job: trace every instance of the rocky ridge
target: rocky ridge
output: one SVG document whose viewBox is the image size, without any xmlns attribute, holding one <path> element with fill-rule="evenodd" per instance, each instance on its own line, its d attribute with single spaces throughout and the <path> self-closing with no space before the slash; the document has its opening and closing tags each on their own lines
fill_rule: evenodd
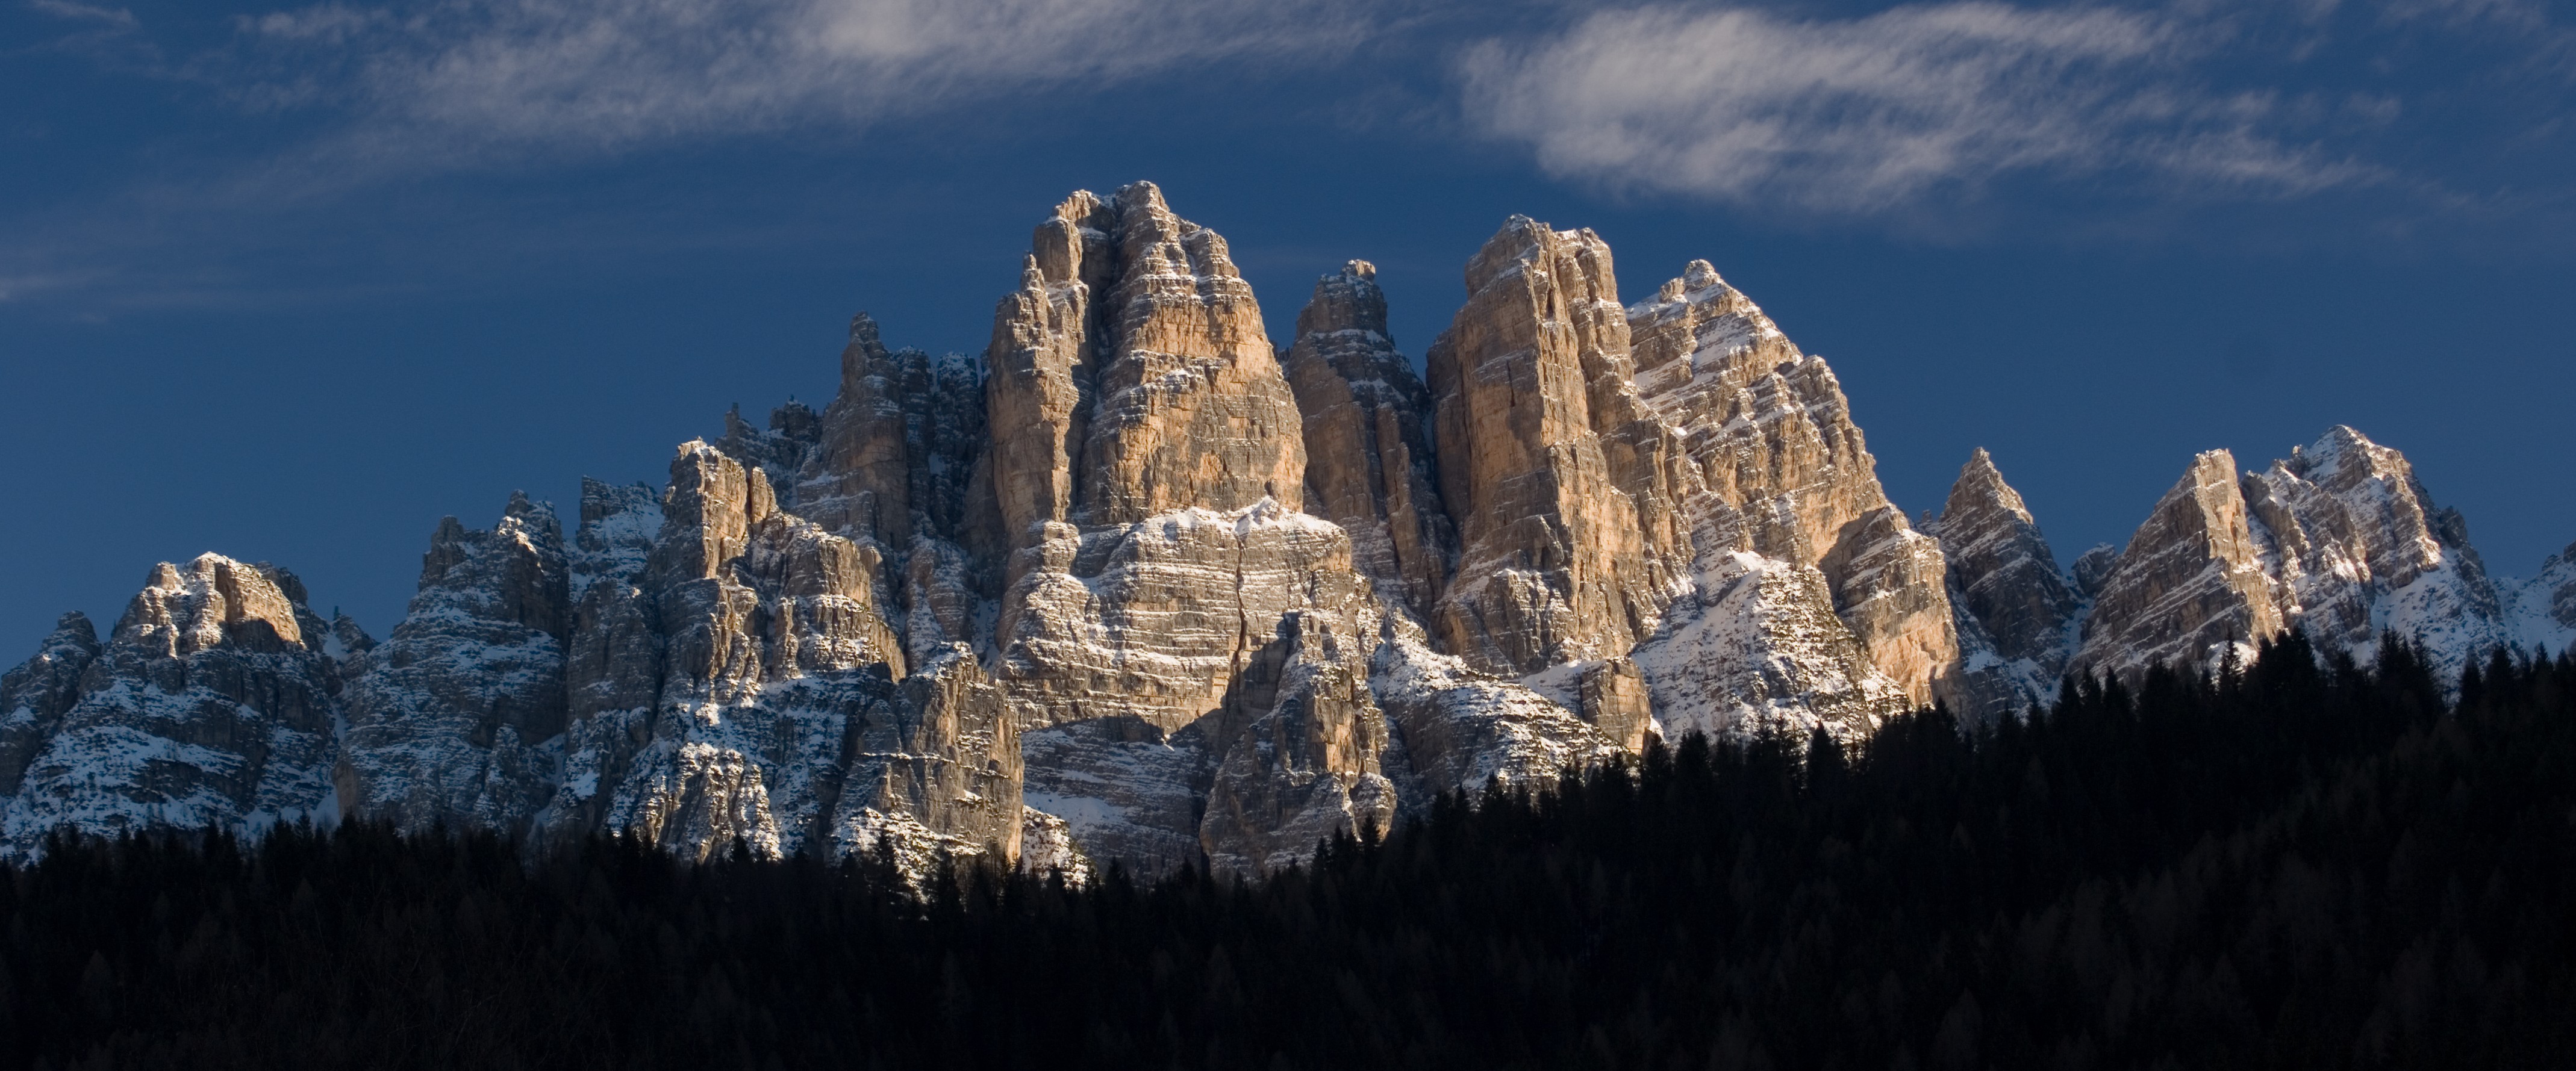
<svg viewBox="0 0 2576 1071">
<path fill-rule="evenodd" d="M 586 482 L 570 539 L 550 507 L 514 494 L 488 530 L 445 519 L 431 535 L 411 609 L 383 643 L 313 614 L 291 573 L 214 556 L 157 568 L 105 642 L 75 613 L 0 682 L 0 852 L 25 858 L 51 829 L 236 828 L 357 815 L 406 827 L 495 827 L 537 846 L 598 831 L 631 831 L 682 857 L 890 852 L 916 876 L 968 855 L 1081 877 L 1111 859 L 1146 873 L 1184 864 L 1249 875 L 1298 863 L 1335 830 L 1383 829 L 1443 791 L 1539 781 L 1686 733 L 1866 736 L 1891 714 L 1936 701 L 1978 723 L 2045 701 L 2066 672 L 2133 676 L 2155 661 L 2206 665 L 2286 627 L 2366 658 L 2383 629 L 2421 638 L 2449 668 L 2504 642 L 2561 645 L 2576 637 L 2576 547 L 2518 586 L 2488 578 L 2457 513 L 2435 507 L 2402 456 L 2343 427 L 2252 474 L 2222 450 L 2201 455 L 2123 549 L 2095 547 L 2062 571 L 2030 510 L 1982 450 L 1919 529 L 1886 497 L 1840 381 L 1703 260 L 1628 305 L 1600 236 L 1513 216 L 1466 264 L 1464 304 L 1415 370 L 1387 329 L 1386 298 L 1364 260 L 1321 277 L 1285 345 L 1275 345 L 1225 242 L 1139 182 L 1105 197 L 1077 192 L 1041 221 L 981 358 L 888 348 L 867 316 L 853 320 L 835 398 L 820 412 L 790 401 L 756 427 L 735 408 L 717 438 L 680 444 L 663 487 Z"/>
</svg>

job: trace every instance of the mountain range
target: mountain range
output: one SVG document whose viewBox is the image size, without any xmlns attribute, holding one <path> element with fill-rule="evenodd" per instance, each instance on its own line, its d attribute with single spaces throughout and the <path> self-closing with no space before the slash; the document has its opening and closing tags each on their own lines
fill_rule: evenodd
<svg viewBox="0 0 2576 1071">
<path fill-rule="evenodd" d="M 0 858 L 31 859 L 59 826 L 97 833 L 369 818 L 411 829 L 485 827 L 543 846 L 604 831 L 636 833 L 676 855 L 890 852 L 912 873 L 964 855 L 1080 876 L 1112 859 L 1141 874 L 1188 865 L 1252 875 L 1300 862 L 1333 832 L 1390 827 L 1447 790 L 1531 783 L 1692 733 L 1866 736 L 1894 714 L 1939 703 L 1971 725 L 2019 716 L 2077 673 L 2137 680 L 2156 663 L 2215 669 L 2289 628 L 2367 663 L 2387 631 L 2418 641 L 2444 674 L 2498 647 L 2559 648 L 2576 638 L 2576 546 L 2516 584 L 2490 577 L 2458 512 L 2436 506 L 2401 454 L 2342 426 L 2256 470 L 2221 449 L 2195 456 L 2124 547 L 2094 546 L 2062 568 L 2031 513 L 1984 450 L 1969 458 L 1941 510 L 1912 519 L 1887 499 L 1837 377 L 1702 260 L 1626 302 L 1600 237 L 1514 216 L 1465 264 L 1463 305 L 1417 366 L 1388 336 L 1386 299 L 1363 260 L 1320 278 L 1285 343 L 1273 339 L 1221 236 L 1177 216 L 1153 184 L 1077 193 L 1043 219 L 981 357 L 888 348 L 867 315 L 853 320 L 836 398 L 820 412 L 794 402 L 675 448 L 663 487 L 586 482 L 574 517 L 515 493 L 485 529 L 446 518 L 431 535 L 409 613 L 383 640 L 316 612 L 292 571 L 213 555 L 155 566 L 107 637 L 75 612 L 0 682 Z"/>
</svg>

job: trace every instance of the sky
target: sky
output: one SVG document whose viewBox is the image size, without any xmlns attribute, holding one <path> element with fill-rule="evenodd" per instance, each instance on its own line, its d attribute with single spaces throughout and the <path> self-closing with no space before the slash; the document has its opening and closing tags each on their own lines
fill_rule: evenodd
<svg viewBox="0 0 2576 1071">
<path fill-rule="evenodd" d="M 1514 212 L 1605 237 L 1630 301 L 1704 257 L 1838 372 L 1891 497 L 1914 514 L 1937 508 L 1972 449 L 1989 447 L 2066 562 L 2095 542 L 2123 542 L 2198 451 L 2224 446 L 2257 467 L 2341 422 L 2406 452 L 2437 502 L 2461 509 L 2492 572 L 2523 577 L 2576 536 L 2567 402 L 2576 389 L 2576 8 L 2517 0 L 2302 0 L 2280 3 L 1431 3 L 1420 0 L 464 0 L 306 5 L 0 0 L 0 447 L 14 486 L 0 524 L 0 664 L 23 658 L 68 608 L 109 627 L 154 563 L 214 551 L 296 570 L 321 611 L 343 608 L 380 637 L 399 620 L 440 516 L 488 527 L 515 488 L 575 512 L 580 477 L 661 482 L 674 445 L 786 400 L 829 401 L 850 314 L 868 310 L 894 345 L 979 353 L 1035 223 L 1069 192 L 1153 179 L 1179 213 L 1223 233 L 1281 342 L 1318 276 L 1355 257 L 1378 264 L 1399 345 L 1417 358 L 1462 302 L 1462 264 Z"/>
</svg>

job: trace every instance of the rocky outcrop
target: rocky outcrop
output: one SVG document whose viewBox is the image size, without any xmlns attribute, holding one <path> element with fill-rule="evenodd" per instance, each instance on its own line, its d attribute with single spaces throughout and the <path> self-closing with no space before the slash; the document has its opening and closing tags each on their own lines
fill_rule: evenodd
<svg viewBox="0 0 2576 1071">
<path fill-rule="evenodd" d="M 987 358 L 993 489 L 1014 549 L 998 614 L 994 674 L 1022 731 L 1029 805 L 1064 818 L 1085 850 L 1151 870 L 1206 860 L 1257 868 L 1276 855 L 1278 831 L 1254 828 L 1225 814 L 1370 814 L 1382 733 L 1364 729 L 1373 709 L 1343 686 L 1366 677 L 1366 651 L 1355 639 L 1376 633 L 1367 589 L 1351 565 L 1351 538 L 1338 526 L 1300 512 L 1306 475 L 1301 415 L 1262 328 L 1258 307 L 1216 234 L 1173 215 L 1152 185 L 1136 183 L 1106 201 L 1078 192 L 1037 228 L 1020 290 L 1001 302 Z M 1342 744 L 1305 748 L 1303 733 L 1331 725 Z M 1214 812 L 1208 795 L 1221 779 L 1227 788 Z"/>
<path fill-rule="evenodd" d="M 1130 524 L 1180 508 L 1238 509 L 1267 497 L 1293 510 L 1301 506 L 1305 460 L 1296 405 L 1267 340 L 1252 292 L 1236 270 L 1221 236 L 1173 215 L 1152 183 L 1135 183 L 1105 201 L 1086 191 L 1077 193 L 1036 229 L 1019 290 L 1001 302 L 987 356 L 998 509 L 1015 548 L 1041 539 L 1037 526 L 1050 521 L 1097 525 Z"/>
<path fill-rule="evenodd" d="M 1026 819 L 1022 805 L 1023 755 L 1017 726 L 1001 694 L 976 661 L 972 649 L 960 643 L 942 651 L 888 693 L 867 705 L 847 732 L 843 761 L 848 771 L 829 819 L 831 847 L 836 854 L 873 851 L 880 841 L 892 841 L 902 854 L 941 850 L 957 857 L 989 853 L 1007 861 L 1021 853 Z"/>
<path fill-rule="evenodd" d="M 407 615 L 385 642 L 356 659 L 345 699 L 346 735 L 334 780 L 342 813 L 389 821 L 405 829 L 487 827 L 521 834 L 554 793 L 560 751 L 552 745 L 568 725 L 564 642 L 574 621 L 561 529 L 551 509 L 514 494 L 494 529 L 468 531 L 452 516 L 441 521 L 424 556 L 420 586 Z"/>
<path fill-rule="evenodd" d="M 679 449 L 661 508 L 661 526 L 633 575 L 590 580 L 584 596 L 604 582 L 632 586 L 661 670 L 650 705 L 600 713 L 578 738 L 556 810 L 568 821 L 596 812 L 604 828 L 634 830 L 685 857 L 703 857 L 739 839 L 758 856 L 795 852 L 823 826 L 842 786 L 844 745 L 853 714 L 881 700 L 902 672 L 904 653 L 878 610 L 881 559 L 874 551 L 779 510 L 766 476 L 700 441 Z M 584 681 L 603 692 L 640 697 L 640 681 Z M 619 732 L 635 745 L 620 763 Z M 634 666 L 640 658 L 605 659 Z"/>
<path fill-rule="evenodd" d="M 2504 599 L 2470 545 L 2458 513 L 2435 507 L 2401 454 L 2340 426 L 2263 471 L 2238 476 L 2226 451 L 2203 453 L 2103 578 L 2076 667 L 2132 675 L 2153 662 L 2208 666 L 2221 656 L 2228 641 L 2246 645 L 2296 626 L 2321 647 L 2341 649 L 2366 663 L 2384 630 L 2422 643 L 2445 678 L 2511 639 Z"/>
<path fill-rule="evenodd" d="M 92 832 L 212 826 L 246 832 L 331 812 L 335 700 L 343 676 L 331 625 L 309 611 L 302 583 L 283 569 L 206 554 L 184 565 L 156 566 L 104 645 L 78 670 L 77 696 L 52 719 L 51 731 L 20 768 L 16 795 L 8 802 L 2 851 L 25 859 L 48 832 L 63 824 Z M 86 622 L 67 622 L 37 658 L 5 678 L 33 722 L 46 708 L 63 706 L 62 676 L 83 653 Z"/>
<path fill-rule="evenodd" d="M 2232 454 L 2222 449 L 2199 454 L 2179 482 L 2165 494 L 2103 578 L 2071 669 L 2134 677 L 2155 663 L 2203 667 L 2216 664 L 2231 647 L 2249 661 L 2257 643 L 2281 632 L 2286 626 L 2252 530 Z"/>
<path fill-rule="evenodd" d="M 2507 641 L 2502 600 L 2467 537 L 2465 522 L 2456 511 L 2435 507 L 2400 452 L 2374 443 L 2349 427 L 2338 426 L 2263 472 L 2248 474 L 2242 484 L 2283 616 L 2321 646 L 2338 646 L 2365 661 L 2372 656 L 2382 627 L 2423 642 L 2445 677 Z"/>
<path fill-rule="evenodd" d="M 1237 680 L 1239 708 L 1249 717 L 1225 748 L 1213 778 L 1199 836 L 1211 866 L 1220 872 L 1261 873 L 1302 862 L 1336 831 L 1376 833 L 1392 830 L 1398 804 L 1396 789 L 1382 767 L 1390 749 L 1389 730 L 1370 689 L 1362 646 L 1367 637 L 1342 632 L 1349 622 L 1300 611 L 1282 615 L 1277 633 Z"/>
<path fill-rule="evenodd" d="M 1639 397 L 1675 429 L 1706 500 L 1696 508 L 1702 556 L 1748 551 L 1779 561 L 1822 569 L 1837 610 L 1876 668 L 1918 705 L 1952 696 L 1960 652 L 1937 544 L 1911 528 L 1887 499 L 1838 381 L 1822 359 L 1802 353 L 1755 304 L 1723 280 L 1707 261 L 1694 261 L 1650 298 L 1628 309 Z M 1725 568 L 1712 560 L 1696 568 Z"/>
<path fill-rule="evenodd" d="M 80 698 L 82 673 L 97 657 L 101 648 L 88 616 L 75 611 L 64 614 L 30 659 L 0 676 L 0 801 L 18 794 L 28 767 L 51 741 L 66 714 Z"/>
<path fill-rule="evenodd" d="M 1562 232 L 1516 215 L 1468 262 L 1466 303 L 1428 353 L 1442 496 L 1457 527 L 1460 551 L 1456 573 L 1431 616 L 1437 636 L 1477 670 L 1518 675 L 1572 660 L 1621 656 L 1656 630 L 1688 553 L 1659 425 L 1646 417 L 1633 384 L 1627 316 L 1620 306 L 1608 246 L 1589 230 Z"/>
<path fill-rule="evenodd" d="M 2089 600 L 2098 597 L 2102 584 L 2119 558 L 2121 548 L 2109 543 L 2102 543 L 2089 548 L 2070 565 L 2068 571 L 2073 590 L 2080 599 Z"/>
<path fill-rule="evenodd" d="M 345 618 L 324 624 L 285 571 L 211 556 L 158 570 L 105 644 L 74 614 L 0 684 L 0 852 L 23 858 L 56 822 L 96 831 L 217 824 L 245 832 L 307 815 L 505 830 L 540 846 L 607 830 L 637 833 L 678 856 L 888 853 L 916 881 L 967 855 L 1078 879 L 1113 861 L 1145 875 L 1186 864 L 1247 876 L 1295 865 L 1336 832 L 1391 827 L 1443 792 L 1539 783 L 1688 734 L 1864 737 L 1898 712 L 1936 701 L 1981 724 L 2053 697 L 2063 669 L 2133 676 L 2155 661 L 2202 665 L 2289 626 L 2361 658 L 2384 627 L 2424 640 L 2445 673 L 2505 640 L 2560 647 L 2576 637 L 2576 547 L 2521 586 L 2490 581 L 2456 513 L 2435 507 L 2402 456 L 2342 427 L 2258 473 L 2206 453 L 2123 550 L 2097 546 L 2062 574 L 2030 511 L 1981 450 L 1920 531 L 1887 499 L 1837 378 L 1703 261 L 1623 307 L 1606 242 L 1514 216 L 1466 265 L 1467 298 L 1416 374 L 1388 334 L 1386 298 L 1364 260 L 1321 278 L 1288 346 L 1275 349 L 1225 243 L 1140 182 L 1105 198 L 1077 192 L 1042 222 L 981 358 L 889 348 L 866 314 L 852 320 L 836 397 L 820 412 L 790 401 L 757 427 L 734 408 L 717 439 L 679 447 L 665 488 L 584 482 L 578 527 L 567 544 L 549 507 L 516 496 L 490 530 L 438 526 L 408 616 L 380 646 Z"/>
<path fill-rule="evenodd" d="M 1665 633 L 1633 655 L 1649 686 L 1665 735 L 1676 738 L 1692 733 L 1740 738 L 1764 730 L 1802 735 L 1821 725 L 1839 739 L 1862 740 L 1886 719 L 1912 706 L 1904 689 L 1874 665 L 1869 652 L 1835 614 L 1826 576 L 1818 569 L 1742 550 L 1707 557 L 1695 577 L 1696 595 L 1677 607 Z"/>
<path fill-rule="evenodd" d="M 1992 638 L 1997 653 L 2006 659 L 2031 661 L 2040 674 L 2053 682 L 2071 653 L 2068 633 L 2081 601 L 2057 566 L 2053 552 L 2020 495 L 2006 483 L 1986 450 L 1978 449 L 1961 471 L 1940 514 L 1927 528 L 1937 536 L 1966 608 Z"/>
<path fill-rule="evenodd" d="M 1418 614 L 1429 614 L 1441 595 L 1456 552 L 1454 531 L 1439 498 L 1431 435 L 1431 395 L 1388 335 L 1386 301 L 1368 261 L 1351 261 L 1338 274 L 1323 276 L 1298 320 L 1297 337 L 1280 361 L 1303 417 L 1308 510 L 1343 527 L 1352 540 L 1354 566 L 1366 576 L 1394 586 L 1404 604 Z"/>
<path fill-rule="evenodd" d="M 1924 527 L 1938 538 L 1947 563 L 1952 600 L 1963 619 L 1963 681 L 1984 679 L 1964 690 L 1978 697 L 1963 713 L 1982 723 L 2051 699 L 2074 647 L 2083 600 L 2059 568 L 2037 523 L 2018 493 L 2005 482 L 1986 450 L 1978 449 L 1961 471 L 1940 514 Z"/>
<path fill-rule="evenodd" d="M 2576 642 L 2576 544 L 2546 558 L 2536 576 L 2511 588 L 2512 604 L 2508 619 L 2513 640 L 2529 651 L 2563 651 Z"/>
</svg>

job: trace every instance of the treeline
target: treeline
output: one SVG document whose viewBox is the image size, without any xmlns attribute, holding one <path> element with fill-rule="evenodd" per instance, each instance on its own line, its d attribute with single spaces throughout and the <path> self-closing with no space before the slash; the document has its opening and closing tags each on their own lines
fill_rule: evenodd
<svg viewBox="0 0 2576 1071">
<path fill-rule="evenodd" d="M 2468 672 L 2452 705 L 2415 652 L 2391 642 L 2367 671 L 2290 638 L 2243 671 L 2069 687 L 2049 710 L 1970 735 L 1937 710 L 1901 719 L 1849 755 L 1824 738 L 1715 745 L 1700 739 L 1540 791 L 1444 799 L 1382 840 L 1338 839 L 1309 868 L 1249 884 L 1189 873 L 1145 884 L 1112 872 L 1092 889 L 965 869 L 912 896 L 885 861 L 677 864 L 635 844 L 606 838 L 531 862 L 492 836 L 404 837 L 361 824 L 240 844 L 222 836 L 55 843 L 41 864 L 0 875 L 0 1044 L 8 1067 L 1479 1068 L 1862 1069 L 2576 1066 L 2576 660 L 2501 656 Z"/>
</svg>

